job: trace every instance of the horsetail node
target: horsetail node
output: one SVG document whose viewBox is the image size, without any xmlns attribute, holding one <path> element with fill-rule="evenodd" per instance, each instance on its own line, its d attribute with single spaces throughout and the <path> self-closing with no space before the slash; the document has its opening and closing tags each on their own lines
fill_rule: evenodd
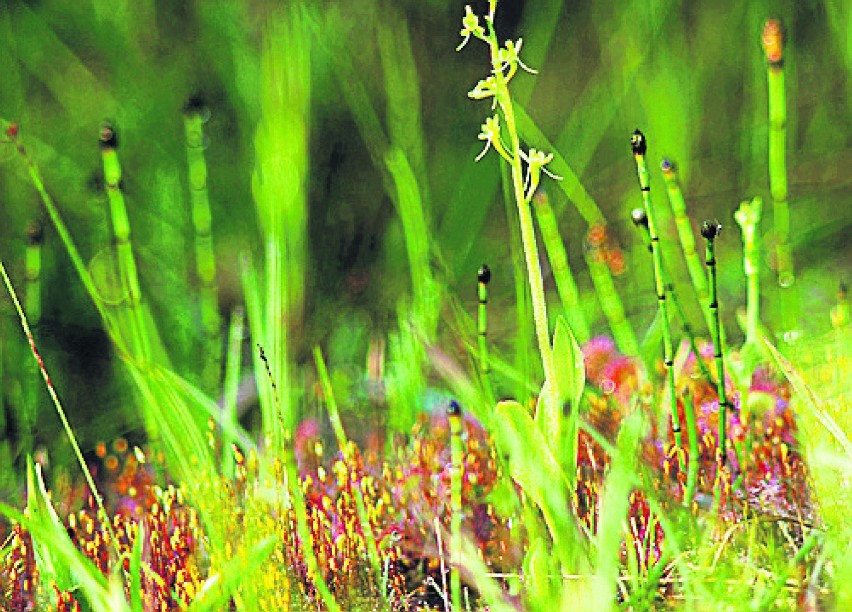
<svg viewBox="0 0 852 612">
<path fill-rule="evenodd" d="M 654 211 L 650 195 L 650 188 L 647 165 L 645 159 L 647 148 L 647 142 L 643 133 L 638 129 L 631 135 L 631 146 L 636 164 L 640 189 L 642 194 L 645 217 L 649 235 L 650 249 L 653 257 L 655 288 L 663 330 L 663 355 L 668 381 L 669 408 L 672 416 L 672 426 L 675 442 L 678 452 L 683 448 L 679 413 L 677 409 L 677 401 L 673 363 L 673 344 L 668 313 L 662 256 L 659 246 L 659 239 L 655 221 Z M 682 468 L 684 467 L 682 457 L 679 453 L 679 461 Z"/>
<path fill-rule="evenodd" d="M 488 297 L 487 286 L 491 279 L 491 272 L 489 267 L 484 263 L 479 269 L 477 274 L 478 288 L 478 344 L 480 365 L 483 385 L 488 395 L 490 401 L 493 395 L 490 382 L 490 367 L 488 354 L 487 337 L 487 305 Z"/>
<path fill-rule="evenodd" d="M 794 278 L 792 254 L 788 239 L 790 224 L 790 213 L 788 203 L 786 160 L 786 102 L 784 74 L 783 33 L 780 21 L 771 18 L 765 24 L 761 40 L 767 63 L 769 130 L 768 152 L 770 192 L 773 200 L 774 228 L 776 247 L 778 282 L 781 287 L 787 287 L 793 284 Z M 789 317 L 791 313 L 784 313 Z"/>
<path fill-rule="evenodd" d="M 694 495 L 697 476 L 698 448 L 698 438 L 696 426 L 696 418 L 694 406 L 690 398 L 684 398 L 684 412 L 686 421 L 689 450 L 689 459 L 686 467 L 687 471 L 687 482 L 684 493 L 684 506 L 691 507 Z M 693 333 L 675 293 L 673 285 L 664 265 L 662 270 L 665 287 L 686 335 L 692 352 L 703 376 L 712 384 L 712 378 L 701 356 Z M 638 207 L 632 211 L 631 217 L 635 227 L 644 229 L 644 234 L 649 238 L 647 247 L 653 256 L 654 251 L 650 236 L 648 217 L 644 209 Z"/>
<path fill-rule="evenodd" d="M 451 400 L 447 409 L 451 438 L 451 463 L 452 467 L 451 480 L 451 538 L 450 542 L 451 560 L 451 598 L 453 610 L 462 610 L 461 601 L 461 581 L 460 577 L 461 557 L 461 525 L 463 516 L 462 503 L 462 489 L 464 474 L 464 454 L 462 442 L 462 430 L 463 424 L 461 407 L 456 400 Z"/>
<path fill-rule="evenodd" d="M 725 377 L 722 345 L 720 335 L 720 321 L 717 288 L 717 264 L 715 256 L 715 240 L 718 236 L 722 227 L 717 221 L 705 221 L 702 226 L 701 233 L 706 242 L 706 263 L 708 270 L 710 294 L 710 307 L 713 318 L 714 324 L 711 330 L 717 369 L 717 390 L 719 401 L 719 439 L 717 449 L 717 461 L 724 466 L 727 460 L 726 443 L 726 415 L 728 404 L 725 387 Z"/>
</svg>

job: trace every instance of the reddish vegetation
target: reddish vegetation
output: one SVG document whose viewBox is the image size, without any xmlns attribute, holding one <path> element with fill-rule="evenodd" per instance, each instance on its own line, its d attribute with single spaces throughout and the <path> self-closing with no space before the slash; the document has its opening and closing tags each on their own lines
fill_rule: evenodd
<svg viewBox="0 0 852 612">
<path fill-rule="evenodd" d="M 353 445 L 346 457 L 325 458 L 319 422 L 306 420 L 296 431 L 294 445 L 319 567 L 334 594 L 342 603 L 379 598 L 379 588 L 363 556 L 368 546 L 354 496 L 355 488 L 363 492 L 370 528 L 379 549 L 393 603 L 398 609 L 415 609 L 442 602 L 431 581 L 440 586 L 449 537 L 451 460 L 448 417 L 440 411 L 423 416 L 392 458 L 382 459 L 374 449 L 363 454 Z M 788 405 L 790 389 L 769 370 L 758 368 L 749 389 L 751 413 L 746 415 L 729 380 L 733 406 L 729 428 L 732 444 L 727 468 L 720 470 L 716 464 L 718 400 L 714 386 L 700 375 L 695 355 L 689 355 L 679 373 L 679 410 L 690 400 L 696 409 L 700 458 L 694 512 L 705 511 L 718 495 L 720 517 L 731 522 L 756 513 L 780 520 L 813 521 L 806 469 L 795 445 L 795 421 Z M 92 508 L 68 512 L 66 522 L 71 541 L 106 574 L 115 570 L 116 549 L 128 557 L 141 525 L 144 530 L 142 585 L 146 609 L 167 610 L 191 602 L 203 584 L 210 559 L 198 513 L 183 500 L 180 490 L 155 488 L 154 470 L 120 439 L 112 447 L 98 446 L 96 471 L 112 514 L 112 526 L 118 540 L 114 546 Z M 236 542 L 252 530 L 280 535 L 280 543 L 269 563 L 276 568 L 275 587 L 279 592 L 269 605 L 308 605 L 317 598 L 297 534 L 295 514 L 279 501 L 260 500 L 253 494 L 261 480 L 255 458 L 235 450 L 236 477 L 219 482 L 225 533 Z M 488 433 L 469 414 L 464 421 L 463 529 L 475 542 L 494 573 L 518 571 L 526 537 L 521 524 L 495 510 L 491 495 L 499 481 L 501 463 Z M 653 391 L 636 362 L 617 353 L 613 341 L 597 337 L 584 347 L 587 375 L 586 422 L 612 442 L 626 413 L 637 408 L 655 415 Z M 7 540 L 12 551 L 0 573 L 5 604 L 13 609 L 33 609 L 38 577 L 29 536 L 16 525 Z M 643 444 L 642 459 L 652 474 L 658 497 L 671 506 L 683 501 L 686 475 L 681 469 L 670 426 L 664 439 L 657 435 L 657 419 L 652 417 L 652 432 Z M 610 459 L 589 434 L 581 430 L 578 451 L 578 488 L 571 504 L 588 533 L 596 531 L 598 493 Z M 629 542 L 643 570 L 652 567 L 666 545 L 663 527 L 653 518 L 646 496 L 638 490 L 630 496 Z M 79 610 L 74 594 L 60 591 L 54 588 L 53 609 Z M 56 504 L 73 508 L 80 490 Z M 709 351 L 701 356 L 712 375 L 715 367 Z M 685 464 L 689 449 L 680 449 Z"/>
</svg>

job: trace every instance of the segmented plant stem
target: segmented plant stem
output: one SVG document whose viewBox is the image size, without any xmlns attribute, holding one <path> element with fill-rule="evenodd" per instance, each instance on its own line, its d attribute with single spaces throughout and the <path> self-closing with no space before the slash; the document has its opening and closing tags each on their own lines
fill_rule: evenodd
<svg viewBox="0 0 852 612">
<path fill-rule="evenodd" d="M 104 174 L 104 182 L 110 208 L 120 278 L 130 320 L 131 342 L 134 349 L 134 357 L 143 363 L 148 359 L 150 353 L 146 327 L 141 307 L 141 294 L 136 265 L 132 249 L 130 226 L 121 185 L 122 171 L 117 152 L 118 139 L 113 126 L 105 123 L 101 128 L 99 136 Z"/>
<path fill-rule="evenodd" d="M 714 324 L 711 328 L 717 371 L 717 389 L 719 400 L 719 440 L 717 448 L 717 460 L 722 466 L 727 462 L 726 426 L 727 410 L 728 404 L 725 387 L 725 378 L 723 352 L 720 329 L 720 321 L 717 288 L 717 263 L 715 255 L 715 239 L 722 227 L 716 222 L 705 221 L 702 227 L 702 234 L 706 242 L 706 264 L 708 269 L 710 296 L 710 306 Z"/>
<path fill-rule="evenodd" d="M 489 267 L 484 263 L 479 269 L 477 274 L 478 296 L 478 339 L 479 357 L 482 383 L 490 405 L 494 401 L 493 392 L 490 380 L 490 369 L 487 339 L 487 308 L 488 294 L 487 287 L 491 278 L 491 272 Z"/>
<path fill-rule="evenodd" d="M 220 336 L 220 319 L 218 303 L 218 293 L 215 256 L 212 238 L 212 217 L 207 188 L 207 168 L 204 152 L 204 125 L 208 112 L 200 98 L 193 97 L 188 102 L 184 110 L 184 122 L 190 190 L 191 216 L 195 233 L 196 272 L 200 283 L 199 293 L 202 325 L 204 332 L 206 344 L 202 377 L 209 389 L 217 387 L 222 351 Z"/>
<path fill-rule="evenodd" d="M 743 201 L 734 216 L 741 228 L 744 246 L 743 257 L 743 266 L 747 281 L 747 306 L 746 329 L 746 342 L 756 346 L 759 338 L 759 260 L 758 229 L 762 208 L 762 199 L 754 198 L 750 201 Z"/>
<path fill-rule="evenodd" d="M 451 479 L 451 511 L 450 548 L 451 568 L 450 587 L 452 607 L 453 611 L 462 610 L 461 599 L 461 582 L 460 575 L 462 542 L 461 537 L 461 525 L 463 516 L 462 503 L 462 486 L 464 473 L 462 435 L 463 422 L 461 408 L 456 401 L 452 400 L 448 408 L 448 416 L 451 439 L 451 462 L 452 466 Z"/>
<path fill-rule="evenodd" d="M 243 307 L 239 305 L 233 309 L 230 318 L 224 380 L 223 405 L 223 432 L 234 431 L 237 426 L 237 408 L 242 358 L 242 347 L 245 324 L 245 312 Z M 224 452 L 222 457 L 224 474 L 231 476 L 233 472 L 234 463 L 232 453 Z"/>
<path fill-rule="evenodd" d="M 566 315 L 566 319 L 577 341 L 582 344 L 589 340 L 590 334 L 588 326 L 580 306 L 578 289 L 568 262 L 565 246 L 558 230 L 557 222 L 546 191 L 540 189 L 533 198 L 533 203 L 541 234 L 551 266 L 558 293 Z"/>
<path fill-rule="evenodd" d="M 679 412 L 678 414 L 673 363 L 673 346 L 671 330 L 669 321 L 661 253 L 653 206 L 650 195 L 650 189 L 648 172 L 645 156 L 647 148 L 647 142 L 642 132 L 637 129 L 632 135 L 631 144 L 637 168 L 637 173 L 647 220 L 654 268 L 655 290 L 659 308 L 663 331 L 663 354 L 668 383 L 669 406 L 672 416 L 672 426 L 676 446 L 678 451 L 683 448 Z M 683 469 L 683 460 L 679 453 L 680 464 Z"/>
<path fill-rule="evenodd" d="M 599 249 L 593 247 L 585 253 L 586 261 L 595 290 L 595 295 L 599 299 L 602 311 L 607 320 L 619 351 L 628 356 L 637 356 L 639 352 L 639 346 L 633 329 L 626 317 L 623 306 L 608 267 L 603 260 Z"/>
<path fill-rule="evenodd" d="M 783 62 L 783 35 L 780 22 L 771 18 L 765 24 L 762 36 L 762 41 L 767 60 L 769 129 L 769 174 L 770 190 L 773 200 L 774 232 L 776 243 L 778 282 L 781 287 L 789 287 L 794 281 L 792 254 L 788 240 L 790 217 L 787 199 L 788 195 L 786 169 L 786 107 Z"/>
<path fill-rule="evenodd" d="M 670 298 L 675 310 L 675 314 L 681 323 L 684 333 L 687 337 L 691 350 L 696 359 L 697 365 L 702 374 L 710 384 L 715 384 L 711 374 L 700 354 L 695 336 L 680 302 L 670 276 L 663 260 L 663 269 L 664 283 L 668 298 Z M 647 217 L 643 209 L 635 209 L 632 216 L 634 224 L 642 228 L 645 237 L 647 241 L 646 245 L 650 253 L 652 247 L 650 240 L 650 233 L 647 222 Z"/>
<path fill-rule="evenodd" d="M 695 246 L 695 241 L 690 221 L 686 214 L 686 206 L 679 182 L 676 166 L 671 160 L 664 159 L 661 164 L 663 174 L 672 211 L 675 221 L 682 250 L 686 261 L 689 274 L 696 294 L 699 300 L 702 312 L 709 329 L 712 324 L 712 318 L 709 311 L 709 299 L 706 276 Z"/>
<path fill-rule="evenodd" d="M 4 136 L 14 145 L 16 150 L 26 164 L 30 179 L 39 195 L 51 221 L 82 283 L 99 313 L 106 329 L 121 356 L 127 357 L 127 349 L 125 341 L 121 336 L 115 325 L 112 317 L 108 316 L 103 302 L 85 263 L 76 246 L 52 198 L 45 188 L 39 168 L 29 154 L 20 138 L 17 124 L 12 123 L 0 118 L 0 127 L 2 127 Z"/>
</svg>

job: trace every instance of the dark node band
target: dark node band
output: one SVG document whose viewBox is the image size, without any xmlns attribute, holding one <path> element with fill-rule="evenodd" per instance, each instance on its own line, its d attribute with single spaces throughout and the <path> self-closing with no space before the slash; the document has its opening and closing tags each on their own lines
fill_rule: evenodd
<svg viewBox="0 0 852 612">
<path fill-rule="evenodd" d="M 716 262 L 716 260 L 714 259 L 710 259 L 706 261 L 706 265 L 709 266 L 715 266 Z"/>
<path fill-rule="evenodd" d="M 714 354 L 714 358 L 719 359 L 723 357 L 723 355 L 720 351 L 719 353 Z M 721 405 L 725 405 L 727 404 L 723 404 Z"/>
<path fill-rule="evenodd" d="M 641 186 L 640 188 L 642 192 L 649 192 L 650 190 L 650 186 Z"/>
<path fill-rule="evenodd" d="M 675 433 L 679 433 L 681 432 L 681 428 L 678 426 L 674 426 L 673 424 L 672 431 Z"/>
<path fill-rule="evenodd" d="M 644 135 L 640 130 L 636 129 L 631 137 L 631 147 L 634 155 L 645 155 L 647 148 L 647 143 L 646 139 Z"/>
<path fill-rule="evenodd" d="M 712 309 L 718 309 L 718 302 L 714 300 L 714 301 L 709 304 L 709 307 Z"/>
<path fill-rule="evenodd" d="M 479 302 L 480 305 L 487 305 L 488 301 L 487 299 L 480 299 Z"/>
<path fill-rule="evenodd" d="M 664 293 L 662 294 L 657 294 L 657 297 L 659 301 L 665 301 L 666 297 Z"/>
<path fill-rule="evenodd" d="M 671 368 L 673 365 L 673 360 L 669 359 L 665 359 L 667 360 L 664 360 L 664 364 L 667 368 Z"/>
<path fill-rule="evenodd" d="M 111 123 L 105 123 L 100 127 L 99 134 L 99 144 L 101 148 L 105 150 L 116 149 L 118 145 L 118 139 L 116 130 Z"/>
<path fill-rule="evenodd" d="M 478 282 L 487 285 L 490 281 L 491 277 L 491 273 L 490 269 L 487 265 L 483 264 L 478 271 Z"/>
<path fill-rule="evenodd" d="M 659 242 L 659 237 L 657 236 L 652 236 L 651 238 L 651 242 Z"/>
</svg>

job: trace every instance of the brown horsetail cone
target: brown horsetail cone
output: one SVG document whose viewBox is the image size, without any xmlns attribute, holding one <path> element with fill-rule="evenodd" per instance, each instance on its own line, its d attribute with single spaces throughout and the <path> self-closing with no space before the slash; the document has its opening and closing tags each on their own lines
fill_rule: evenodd
<svg viewBox="0 0 852 612">
<path fill-rule="evenodd" d="M 29 222 L 26 229 L 27 242 L 31 246 L 37 246 L 43 244 L 44 238 L 44 226 L 41 220 L 34 219 Z"/>
<path fill-rule="evenodd" d="M 486 285 L 490 282 L 491 278 L 491 272 L 489 267 L 485 263 L 479 268 L 477 277 L 479 282 Z"/>
<path fill-rule="evenodd" d="M 106 120 L 101 126 L 99 132 L 99 143 L 101 148 L 106 150 L 118 148 L 118 139 L 116 130 L 112 123 Z"/>
<path fill-rule="evenodd" d="M 631 136 L 631 147 L 633 151 L 634 155 L 640 156 L 638 155 L 644 156 L 646 152 L 647 148 L 647 141 L 643 133 L 637 128 Z"/>
<path fill-rule="evenodd" d="M 715 240 L 715 238 L 721 233 L 722 225 L 717 221 L 708 221 L 703 221 L 701 232 L 702 237 L 709 241 Z"/>
</svg>

